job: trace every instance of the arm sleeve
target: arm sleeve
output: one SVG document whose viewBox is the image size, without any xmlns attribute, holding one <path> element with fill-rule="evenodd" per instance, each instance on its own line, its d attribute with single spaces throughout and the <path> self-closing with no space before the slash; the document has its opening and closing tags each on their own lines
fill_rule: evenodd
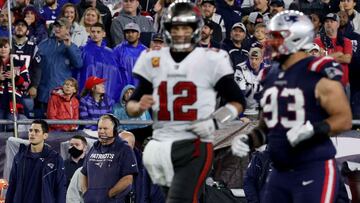
<svg viewBox="0 0 360 203">
<path fill-rule="evenodd" d="M 40 66 L 41 58 L 40 54 L 38 50 L 38 49 L 37 45 L 34 50 L 34 54 L 30 64 L 29 71 L 30 79 L 31 83 L 30 86 L 33 87 L 37 88 L 38 84 L 39 85 L 41 77 L 41 70 Z"/>
<path fill-rule="evenodd" d="M 343 52 L 344 54 L 348 54 L 352 55 L 352 45 L 351 41 L 347 38 L 345 38 L 344 41 L 344 48 Z"/>
<path fill-rule="evenodd" d="M 73 43 L 68 47 L 66 47 L 66 48 L 71 65 L 76 68 L 81 68 L 83 65 L 83 61 L 81 56 L 81 52 L 79 48 L 74 44 Z"/>
<path fill-rule="evenodd" d="M 133 150 L 131 149 L 129 145 L 125 144 L 123 147 L 123 154 L 121 159 L 118 160 L 120 161 L 119 163 L 121 166 L 121 172 L 120 170 L 121 177 L 123 177 L 127 175 L 131 175 L 139 173 L 138 172 L 138 168 L 135 155 Z"/>
<path fill-rule="evenodd" d="M 58 154 L 58 165 L 56 181 L 55 188 L 56 200 L 55 202 L 58 203 L 65 203 L 66 201 L 66 180 L 64 163 L 62 158 Z"/>
<path fill-rule="evenodd" d="M 50 119 L 56 119 L 57 112 L 56 103 L 53 101 L 55 100 L 53 95 L 51 95 L 49 101 L 48 100 L 47 114 L 47 118 Z"/>
<path fill-rule="evenodd" d="M 84 119 L 85 120 L 89 119 L 89 115 L 86 103 L 86 101 L 84 101 L 83 97 L 80 101 L 79 111 L 80 113 L 80 119 Z"/>
<path fill-rule="evenodd" d="M 123 32 L 120 21 L 119 22 L 118 18 L 114 18 L 113 23 L 112 21 L 110 32 L 112 39 L 113 45 L 115 46 L 119 44 L 123 41 Z"/>
<path fill-rule="evenodd" d="M 9 180 L 9 186 L 7 190 L 6 197 L 6 203 L 13 203 L 14 197 L 15 197 L 15 193 L 17 185 L 17 164 L 14 157 L 14 159 L 11 170 Z"/>
<path fill-rule="evenodd" d="M 138 78 L 139 82 L 137 87 L 132 95 L 130 99 L 131 100 L 139 101 L 143 95 L 148 94 L 152 94 L 153 92 L 153 88 L 152 83 L 151 83 L 147 80 L 139 75 L 134 75 Z"/>
<path fill-rule="evenodd" d="M 261 162 L 255 153 L 246 171 L 244 178 L 243 188 L 246 196 L 246 200 L 250 203 L 256 203 L 260 202 L 260 196 L 258 188 L 258 178 L 260 177 L 261 173 L 261 169 L 262 165 Z"/>
</svg>

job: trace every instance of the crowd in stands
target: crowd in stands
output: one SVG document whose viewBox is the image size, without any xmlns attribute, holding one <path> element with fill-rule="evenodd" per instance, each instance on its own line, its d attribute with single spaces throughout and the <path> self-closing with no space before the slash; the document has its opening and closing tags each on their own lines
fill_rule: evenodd
<svg viewBox="0 0 360 203">
<path fill-rule="evenodd" d="M 115 112 L 122 119 L 130 119 L 113 106 L 118 102 L 121 107 L 124 100 L 120 96 L 129 85 L 137 86 L 137 81 L 132 74 L 132 69 L 142 51 L 149 49 L 160 49 L 165 44 L 161 34 L 161 16 L 164 10 L 172 2 L 167 0 L 151 1 L 126 0 L 122 1 L 80 0 L 17 0 L 12 4 L 10 21 L 5 4 L 0 13 L 0 30 L 2 57 L 1 93 L 0 119 L 11 119 L 12 107 L 10 76 L 7 72 L 9 61 L 9 29 L 8 22 L 11 22 L 11 30 L 13 38 L 13 55 L 16 72 L 17 106 L 17 115 L 22 118 L 77 119 L 97 120 L 103 113 Z M 265 43 L 267 38 L 266 25 L 275 14 L 286 9 L 298 10 L 309 16 L 313 22 L 316 33 L 315 42 L 318 56 L 328 55 L 335 58 L 338 63 L 342 64 L 345 73 L 342 81 L 346 89 L 353 107 L 355 118 L 360 114 L 356 107 L 360 100 L 360 85 L 357 79 L 360 73 L 356 68 L 360 63 L 360 55 L 358 47 L 360 40 L 360 15 L 357 10 L 357 0 L 342 0 L 338 1 L 320 0 L 311 1 L 303 0 L 295 0 L 288 5 L 282 0 L 256 0 L 252 1 L 230 0 L 204 0 L 196 2 L 204 15 L 204 26 L 201 32 L 201 40 L 197 46 L 202 47 L 223 49 L 228 52 L 235 71 L 235 79 L 244 91 L 254 93 L 259 74 L 261 70 L 272 66 L 271 53 Z M 78 126 L 60 125 L 49 129 L 63 131 L 79 130 Z M 70 83 L 76 88 L 76 92 L 70 94 L 65 92 L 71 85 L 66 83 Z M 255 70 L 252 62 L 255 58 L 259 58 Z M 252 48 L 258 48 L 255 55 L 249 54 Z M 96 126 L 85 126 L 96 131 Z M 249 72 L 242 74 L 248 68 Z M 3 128 L 8 131 L 11 127 Z"/>
<path fill-rule="evenodd" d="M 13 90 L 10 78 L 15 77 L 16 110 L 18 118 L 47 119 L 99 120 L 102 115 L 112 113 L 120 120 L 151 120 L 150 111 L 136 118 L 127 115 L 125 107 L 138 82 L 132 74 L 133 67 L 141 53 L 150 49 L 157 50 L 166 45 L 161 32 L 161 15 L 173 0 L 115 0 L 111 1 L 99 0 L 14 0 L 12 6 L 9 20 L 5 3 L 0 13 L 0 119 L 12 119 L 14 112 L 12 97 Z M 234 78 L 247 98 L 247 106 L 241 120 L 256 120 L 259 112 L 258 93 L 262 90 L 259 82 L 264 71 L 277 64 L 271 59 L 271 52 L 266 45 L 266 25 L 273 16 L 286 9 L 298 10 L 309 16 L 314 26 L 316 37 L 314 43 L 305 50 L 314 57 L 323 56 L 332 57 L 342 65 L 344 74 L 342 81 L 351 102 L 354 118 L 360 117 L 360 39 L 360 15 L 357 0 L 295 0 L 288 5 L 282 0 L 201 0 L 196 2 L 203 13 L 204 22 L 198 47 L 202 47 L 226 50 L 229 54 L 235 73 Z M 71 175 L 82 165 L 86 149 L 86 141 L 81 137 L 74 137 L 70 143 L 74 148 L 69 152 L 73 158 L 65 162 L 65 166 L 71 169 Z M 98 125 L 79 126 L 75 124 L 69 125 L 50 125 L 49 131 L 75 131 L 83 128 L 96 132 Z M 146 126 L 141 125 L 120 125 L 121 129 L 129 130 Z M 0 125 L 0 131 L 13 131 L 12 126 Z M 10 72 L 10 59 L 14 62 L 15 76 Z M 139 159 L 141 152 L 132 144 L 132 148 Z M 11 51 L 9 37 L 11 32 L 13 37 Z M 142 168 L 144 177 L 149 178 Z M 67 184 L 72 185 L 68 176 Z M 278 33 L 283 36 L 289 33 Z"/>
</svg>

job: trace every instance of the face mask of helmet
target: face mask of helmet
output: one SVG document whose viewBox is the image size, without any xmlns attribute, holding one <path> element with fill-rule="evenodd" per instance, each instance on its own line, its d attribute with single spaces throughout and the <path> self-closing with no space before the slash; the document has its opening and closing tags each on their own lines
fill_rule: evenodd
<svg viewBox="0 0 360 203">
<path fill-rule="evenodd" d="M 163 14 L 162 22 L 164 30 L 164 35 L 165 41 L 170 48 L 174 51 L 181 52 L 186 51 L 190 48 L 194 48 L 199 41 L 200 41 L 201 37 L 201 30 L 204 24 L 202 17 L 201 12 L 197 6 L 190 2 L 179 1 L 181 2 L 175 2 L 171 4 L 164 15 Z M 171 28 L 177 25 L 182 25 L 191 27 L 193 31 L 189 36 L 185 36 L 185 40 L 177 40 L 175 35 L 175 37 L 171 35 Z"/>
<path fill-rule="evenodd" d="M 71 157 L 76 158 L 80 157 L 82 155 L 83 151 L 84 150 L 80 150 L 73 146 L 74 147 L 69 148 L 69 149 L 68 151 L 71 156 Z"/>
</svg>

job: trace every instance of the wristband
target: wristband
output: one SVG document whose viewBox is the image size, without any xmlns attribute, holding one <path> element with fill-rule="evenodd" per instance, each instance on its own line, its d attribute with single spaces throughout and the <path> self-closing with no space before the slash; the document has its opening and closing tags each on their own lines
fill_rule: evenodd
<svg viewBox="0 0 360 203">
<path fill-rule="evenodd" d="M 313 125 L 314 133 L 315 135 L 320 136 L 324 136 L 328 137 L 331 129 L 329 124 L 325 121 L 321 121 L 321 122 L 316 123 Z"/>
</svg>

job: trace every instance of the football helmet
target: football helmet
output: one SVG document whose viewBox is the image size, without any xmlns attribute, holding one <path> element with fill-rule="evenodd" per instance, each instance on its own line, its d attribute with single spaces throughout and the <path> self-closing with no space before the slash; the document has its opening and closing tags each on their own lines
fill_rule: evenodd
<svg viewBox="0 0 360 203">
<path fill-rule="evenodd" d="M 269 38 L 266 42 L 266 44 L 271 46 L 273 50 L 279 55 L 289 55 L 298 51 L 306 49 L 313 41 L 314 37 L 314 28 L 312 23 L 310 19 L 305 15 L 301 12 L 292 10 L 283 11 L 275 15 L 270 21 L 268 25 Z"/>
<path fill-rule="evenodd" d="M 189 1 L 185 0 L 177 0 L 168 7 L 164 14 L 162 18 L 162 23 L 164 31 L 164 35 L 165 41 L 169 47 L 176 51 L 183 51 L 186 49 L 193 47 L 200 41 L 201 37 L 201 30 L 204 24 L 204 23 L 200 9 L 193 3 Z M 171 35 L 171 28 L 175 25 L 188 25 L 192 27 L 193 31 L 192 35 L 184 42 L 176 42 Z"/>
</svg>

